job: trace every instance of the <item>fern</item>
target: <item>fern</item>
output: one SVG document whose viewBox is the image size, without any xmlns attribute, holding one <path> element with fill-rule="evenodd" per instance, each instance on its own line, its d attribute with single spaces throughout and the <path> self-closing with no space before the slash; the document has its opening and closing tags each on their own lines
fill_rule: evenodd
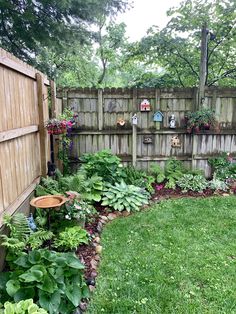
<svg viewBox="0 0 236 314">
<path fill-rule="evenodd" d="M 32 232 L 28 224 L 28 221 L 26 217 L 23 213 L 18 213 L 12 216 L 6 214 L 3 219 L 3 223 L 10 229 L 10 233 L 12 237 L 15 237 L 19 239 L 19 240 L 23 239 Z"/>
<path fill-rule="evenodd" d="M 42 229 L 35 232 L 31 233 L 26 243 L 30 248 L 35 249 L 36 249 L 42 246 L 45 241 L 52 239 L 53 235 L 54 234 L 50 231 L 44 230 Z"/>
</svg>

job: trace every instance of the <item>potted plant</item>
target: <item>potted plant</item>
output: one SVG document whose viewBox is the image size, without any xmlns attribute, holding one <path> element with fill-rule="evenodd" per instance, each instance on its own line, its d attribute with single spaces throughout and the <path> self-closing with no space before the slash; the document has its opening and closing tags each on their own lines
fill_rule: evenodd
<svg viewBox="0 0 236 314">
<path fill-rule="evenodd" d="M 197 133 L 198 133 L 202 130 L 206 130 L 215 129 L 217 122 L 216 120 L 214 111 L 210 109 L 206 108 L 203 108 L 199 110 L 194 112 L 190 112 L 187 116 L 187 130 L 190 134 L 193 130 Z"/>
</svg>

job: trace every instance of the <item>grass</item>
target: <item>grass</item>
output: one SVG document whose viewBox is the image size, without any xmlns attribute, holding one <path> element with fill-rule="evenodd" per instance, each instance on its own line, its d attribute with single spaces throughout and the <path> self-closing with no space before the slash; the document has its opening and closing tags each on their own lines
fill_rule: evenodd
<svg viewBox="0 0 236 314">
<path fill-rule="evenodd" d="M 236 200 L 234 196 L 226 197 L 168 200 L 154 206 L 149 210 L 135 214 L 126 218 L 119 218 L 106 226 L 102 235 L 103 252 L 97 282 L 97 287 L 94 293 L 88 310 L 89 314 L 130 314 L 186 313 L 211 314 L 236 313 Z"/>
</svg>

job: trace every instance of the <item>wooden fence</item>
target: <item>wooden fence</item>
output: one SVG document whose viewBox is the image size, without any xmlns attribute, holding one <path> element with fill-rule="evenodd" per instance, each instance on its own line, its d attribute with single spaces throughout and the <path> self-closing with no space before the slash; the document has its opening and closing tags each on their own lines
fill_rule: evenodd
<svg viewBox="0 0 236 314">
<path fill-rule="evenodd" d="M 72 133 L 73 139 L 73 149 L 71 154 L 72 162 L 84 153 L 95 152 L 105 148 L 110 149 L 115 154 L 121 157 L 124 163 L 130 163 L 135 157 L 138 168 L 148 169 L 151 162 L 159 162 L 162 166 L 167 159 L 173 156 L 184 161 L 187 165 L 203 169 L 208 177 L 209 171 L 207 161 L 209 157 L 222 151 L 226 151 L 236 154 L 236 139 L 235 135 L 236 117 L 236 89 L 224 88 L 210 88 L 206 89 L 205 107 L 214 109 L 221 128 L 220 134 L 210 131 L 198 134 L 187 134 L 184 118 L 187 112 L 197 110 L 197 103 L 198 92 L 197 88 L 171 89 L 108 89 L 101 90 L 87 89 L 60 90 L 57 95 L 58 99 L 57 103 L 64 108 L 73 107 L 79 114 L 77 126 Z M 149 112 L 140 112 L 139 106 L 143 99 L 148 99 L 153 109 Z M 163 113 L 164 119 L 159 129 L 153 119 L 153 114 L 159 110 Z M 131 118 L 135 112 L 138 116 L 137 135 L 133 136 Z M 177 128 L 173 130 L 169 129 L 169 117 L 172 113 L 176 116 Z M 181 148 L 171 148 L 171 138 L 176 135 L 180 138 Z M 126 122 L 123 127 L 117 125 L 117 120 L 123 118 Z M 152 137 L 152 143 L 144 143 L 144 136 Z"/>
<path fill-rule="evenodd" d="M 5 213 L 11 214 L 15 212 L 20 205 L 27 199 L 34 189 L 39 179 L 40 175 L 46 175 L 47 167 L 47 162 L 50 158 L 48 137 L 44 127 L 45 122 L 48 118 L 48 90 L 49 82 L 45 76 L 32 67 L 26 64 L 0 48 L 0 227 L 2 224 L 2 218 Z"/>
</svg>

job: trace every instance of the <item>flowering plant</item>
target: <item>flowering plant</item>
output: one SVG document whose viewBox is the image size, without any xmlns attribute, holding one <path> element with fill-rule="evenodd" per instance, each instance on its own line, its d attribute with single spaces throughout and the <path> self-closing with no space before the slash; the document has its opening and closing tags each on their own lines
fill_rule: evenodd
<svg viewBox="0 0 236 314">
<path fill-rule="evenodd" d="M 68 191 L 66 193 L 68 200 L 65 205 L 66 209 L 65 218 L 69 220 L 74 219 L 84 222 L 91 216 L 97 213 L 94 207 L 81 199 L 80 194 L 74 191 Z"/>
<path fill-rule="evenodd" d="M 65 134 L 72 129 L 72 127 L 75 123 L 75 118 L 79 117 L 78 116 L 78 114 L 73 112 L 73 110 L 71 109 L 65 109 L 62 114 L 58 116 L 58 118 L 49 119 L 46 123 L 45 126 L 48 132 L 48 134 L 53 134 L 57 135 L 61 134 Z"/>
</svg>

